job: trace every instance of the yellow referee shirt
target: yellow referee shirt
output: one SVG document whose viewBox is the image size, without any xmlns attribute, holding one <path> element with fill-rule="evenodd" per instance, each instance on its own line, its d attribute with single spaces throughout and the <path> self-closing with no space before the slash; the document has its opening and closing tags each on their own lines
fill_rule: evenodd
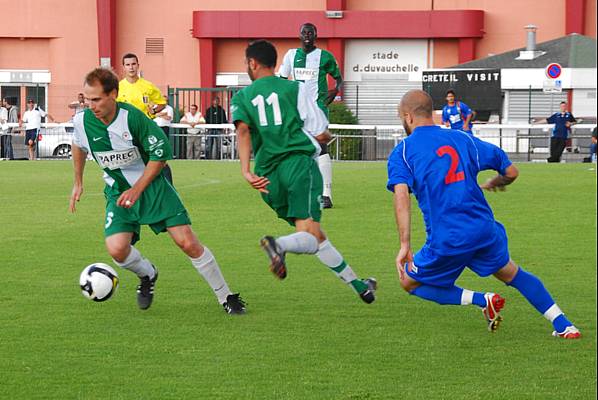
<svg viewBox="0 0 598 400">
<path fill-rule="evenodd" d="M 146 114 L 150 118 L 154 118 L 154 115 L 150 114 L 147 105 L 150 104 L 156 104 L 161 105 L 166 103 L 159 89 L 152 83 L 140 77 L 135 83 L 131 83 L 124 79 L 119 82 L 119 93 L 117 99 L 117 101 L 131 104 Z"/>
</svg>

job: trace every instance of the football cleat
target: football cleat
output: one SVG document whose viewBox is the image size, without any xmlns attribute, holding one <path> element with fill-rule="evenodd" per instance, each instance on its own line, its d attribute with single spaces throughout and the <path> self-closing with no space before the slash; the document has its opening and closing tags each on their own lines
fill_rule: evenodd
<svg viewBox="0 0 598 400">
<path fill-rule="evenodd" d="M 377 280 L 371 277 L 366 279 L 362 280 L 368 287 L 369 288 L 359 294 L 360 297 L 365 303 L 370 304 L 375 301 L 375 292 L 377 288 Z"/>
<path fill-rule="evenodd" d="M 552 335 L 556 337 L 558 337 L 566 339 L 578 339 L 582 336 L 580 332 L 575 326 L 571 325 L 566 328 L 562 333 L 556 332 L 558 331 L 553 331 Z"/>
<path fill-rule="evenodd" d="M 285 262 L 285 252 L 281 251 L 276 243 L 275 239 L 271 236 L 265 236 L 260 240 L 260 244 L 263 249 L 266 253 L 270 260 L 270 265 L 269 269 L 278 279 L 282 280 L 286 278 L 287 272 Z"/>
<path fill-rule="evenodd" d="M 322 196 L 322 207 L 325 209 L 329 209 L 333 207 L 333 205 L 330 197 L 326 196 Z"/>
<path fill-rule="evenodd" d="M 484 316 L 488 324 L 488 331 L 495 332 L 498 328 L 503 319 L 499 312 L 503 309 L 506 300 L 499 295 L 492 293 L 486 293 L 484 296 L 486 300 L 486 306 L 482 310 Z"/>
<path fill-rule="evenodd" d="M 239 293 L 231 294 L 227 296 L 226 302 L 222 304 L 225 311 L 229 314 L 244 314 L 246 311 L 245 306 L 246 304 L 242 298 L 241 298 Z"/>
<path fill-rule="evenodd" d="M 158 272 L 157 267 L 153 266 L 155 273 L 154 278 L 150 280 L 149 276 L 144 277 L 140 278 L 140 283 L 137 287 L 137 300 L 139 308 L 143 310 L 148 309 L 151 305 L 153 300 L 155 284 L 158 278 Z"/>
</svg>

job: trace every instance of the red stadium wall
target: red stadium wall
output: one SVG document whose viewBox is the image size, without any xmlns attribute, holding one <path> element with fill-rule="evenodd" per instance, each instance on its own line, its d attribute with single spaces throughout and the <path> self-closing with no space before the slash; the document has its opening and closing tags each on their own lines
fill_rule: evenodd
<svg viewBox="0 0 598 400">
<path fill-rule="evenodd" d="M 67 0 L 23 1 L 3 3 L 2 15 L 10 15 L 0 25 L 0 70 L 42 69 L 50 71 L 52 80 L 48 87 L 48 110 L 59 119 L 69 119 L 71 112 L 64 106 L 80 92 L 83 75 L 99 63 L 100 57 L 110 57 L 117 73 L 121 73 L 120 56 L 126 52 L 137 52 L 144 76 L 165 90 L 167 86 L 208 86 L 213 84 L 216 72 L 244 72 L 243 47 L 250 35 L 273 38 L 281 55 L 289 48 L 298 46 L 297 33 L 300 24 L 309 19 L 318 25 L 321 39 L 317 45 L 330 48 L 341 61 L 344 42 L 353 38 L 432 38 L 429 59 L 432 67 L 444 67 L 472 57 L 480 58 L 526 45 L 523 26 L 532 23 L 538 26 L 538 41 L 546 41 L 565 35 L 567 31 L 583 29 L 583 34 L 596 37 L 596 0 L 553 0 L 546 9 L 539 8 L 537 1 L 506 0 L 499 2 L 480 0 L 310 0 L 299 2 L 284 0 L 258 0 L 249 3 L 244 0 L 179 0 L 174 7 L 157 0 L 105 0 L 87 1 Z M 162 54 L 146 53 L 147 38 L 161 38 L 165 44 Z M 335 20 L 325 18 L 325 9 L 343 9 L 343 19 Z M 249 21 L 238 19 L 250 15 Z"/>
</svg>

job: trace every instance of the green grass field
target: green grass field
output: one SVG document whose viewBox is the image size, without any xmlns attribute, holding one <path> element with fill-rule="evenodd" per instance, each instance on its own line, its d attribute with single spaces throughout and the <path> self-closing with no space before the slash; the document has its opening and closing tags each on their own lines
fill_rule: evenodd
<svg viewBox="0 0 598 400">
<path fill-rule="evenodd" d="M 280 283 L 268 271 L 266 258 L 257 244 L 263 234 L 280 235 L 291 231 L 241 178 L 238 163 L 172 161 L 175 183 L 192 217 L 194 229 L 215 254 L 232 289 L 240 292 L 248 304 L 248 314 L 236 318 L 225 314 L 202 279 L 166 234 L 157 236 L 144 227 L 138 249 L 161 269 L 155 301 L 150 311 L 138 311 L 135 299 L 136 276 L 120 269 L 121 284 L 117 296 L 105 303 L 92 303 L 81 296 L 77 281 L 80 271 L 91 262 L 112 263 L 103 246 L 104 207 L 100 172 L 95 164 L 87 163 L 85 192 L 75 216 L 67 211 L 72 182 L 71 163 L 65 162 L 0 162 L 0 246 L 0 399 L 498 399 L 595 399 L 596 389 L 596 172 L 587 164 L 522 164 L 520 178 L 507 192 L 486 194 L 497 216 L 509 232 L 511 255 L 516 261 L 541 278 L 566 313 L 583 332 L 580 341 L 564 341 L 550 337 L 551 327 L 516 291 L 491 278 L 482 279 L 466 271 L 457 284 L 474 290 L 498 292 L 508 299 L 499 332 L 490 335 L 477 307 L 443 307 L 408 295 L 399 287 L 394 262 L 398 244 L 390 193 L 385 191 L 386 163 L 335 163 L 335 209 L 325 211 L 323 225 L 333 242 L 361 277 L 374 276 L 379 280 L 378 300 L 366 306 L 313 256 L 288 256 L 289 277 Z M 420 215 L 414 215 L 414 248 L 424 243 L 424 233 Z"/>
</svg>

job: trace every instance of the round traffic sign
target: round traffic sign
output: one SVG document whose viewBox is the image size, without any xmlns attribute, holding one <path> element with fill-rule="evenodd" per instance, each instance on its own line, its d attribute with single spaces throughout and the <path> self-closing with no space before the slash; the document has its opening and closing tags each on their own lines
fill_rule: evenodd
<svg viewBox="0 0 598 400">
<path fill-rule="evenodd" d="M 562 68 L 560 64 L 556 63 L 550 63 L 546 68 L 545 72 L 547 77 L 551 79 L 555 79 L 559 78 L 562 72 Z"/>
</svg>

